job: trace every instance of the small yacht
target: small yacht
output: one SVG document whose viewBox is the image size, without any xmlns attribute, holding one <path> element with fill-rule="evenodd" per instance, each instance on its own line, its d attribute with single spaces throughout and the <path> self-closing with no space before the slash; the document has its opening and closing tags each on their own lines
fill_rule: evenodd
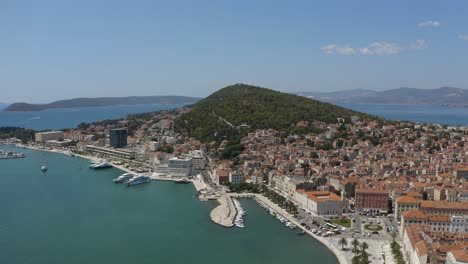
<svg viewBox="0 0 468 264">
<path fill-rule="evenodd" d="M 149 183 L 151 180 L 151 178 L 147 176 L 138 176 L 133 178 L 132 177 L 129 181 L 128 179 L 127 185 L 130 186 L 142 184 Z"/>
<path fill-rule="evenodd" d="M 124 183 L 128 181 L 134 177 L 135 177 L 135 175 L 131 173 L 126 173 L 124 174 L 123 174 L 114 179 L 113 180 L 114 183 Z"/>
<path fill-rule="evenodd" d="M 43 164 L 41 164 L 40 167 L 41 171 L 43 171 L 43 172 L 47 171 L 47 166 Z"/>
<path fill-rule="evenodd" d="M 112 164 L 111 164 L 106 161 L 99 163 L 90 165 L 90 168 L 94 169 L 98 169 L 109 168 L 113 167 Z"/>
</svg>

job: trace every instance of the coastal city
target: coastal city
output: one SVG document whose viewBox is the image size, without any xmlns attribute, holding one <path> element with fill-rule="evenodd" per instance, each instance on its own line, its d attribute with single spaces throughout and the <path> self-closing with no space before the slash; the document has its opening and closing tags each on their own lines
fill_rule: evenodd
<svg viewBox="0 0 468 264">
<path fill-rule="evenodd" d="M 468 1 L 423 0 L 297 1 L 246 0 L 170 1 L 6 1 L 0 1 L 0 176 L 0 264 L 411 264 L 468 264 Z"/>
<path fill-rule="evenodd" d="M 60 153 L 69 156 L 79 156 L 91 160 L 90 169 L 118 168 L 126 172 L 113 181 L 131 186 L 160 180 L 194 184 L 201 201 L 216 200 L 219 204 L 210 213 L 211 221 L 225 227 L 249 228 L 248 216 L 237 199 L 252 198 L 270 214 L 301 235 L 310 235 L 329 248 L 337 257 L 340 263 L 467 263 L 468 221 L 468 127 L 404 122 L 386 122 L 353 116 L 347 120 L 338 117 L 335 123 L 300 121 L 293 125 L 298 128 L 315 127 L 318 133 L 293 133 L 271 129 L 259 129 L 245 134 L 240 140 L 241 147 L 233 158 L 226 158 L 226 150 L 231 147 L 227 138 L 218 145 L 183 136 L 174 130 L 174 119 L 191 109 L 182 108 L 176 110 L 153 112 L 130 120 L 125 118 L 111 122 L 99 122 L 79 125 L 76 129 L 36 132 L 33 140 L 25 142 L 15 138 L 3 139 L 2 144 L 16 144 L 21 147 Z M 23 153 L 2 151 L 2 158 L 25 158 Z M 54 170 L 50 164 L 41 164 L 41 170 Z M 225 123 L 230 121 L 220 117 Z"/>
</svg>

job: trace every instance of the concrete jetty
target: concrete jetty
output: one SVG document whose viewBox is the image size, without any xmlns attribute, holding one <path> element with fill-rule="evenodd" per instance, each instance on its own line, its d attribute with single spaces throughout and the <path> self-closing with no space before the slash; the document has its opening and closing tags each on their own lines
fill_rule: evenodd
<svg viewBox="0 0 468 264">
<path fill-rule="evenodd" d="M 235 216 L 237 212 L 231 199 L 229 195 L 224 195 L 217 200 L 219 204 L 218 206 L 211 211 L 210 216 L 212 221 L 222 226 L 227 227 L 232 227 Z"/>
</svg>

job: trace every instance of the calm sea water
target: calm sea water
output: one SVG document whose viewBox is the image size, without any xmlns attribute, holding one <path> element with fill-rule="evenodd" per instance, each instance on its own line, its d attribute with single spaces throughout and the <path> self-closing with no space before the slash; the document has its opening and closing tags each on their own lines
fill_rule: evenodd
<svg viewBox="0 0 468 264">
<path fill-rule="evenodd" d="M 183 105 L 178 104 L 163 105 L 158 104 L 156 105 L 130 105 L 99 107 L 78 108 L 60 109 L 50 109 L 42 111 L 22 112 L 8 112 L 0 111 L 0 127 L 5 126 L 13 126 L 36 129 L 38 130 L 45 129 L 59 129 L 76 127 L 80 122 L 87 122 L 100 121 L 106 119 L 115 119 L 123 117 L 128 114 L 149 112 L 153 111 L 177 108 Z"/>
<path fill-rule="evenodd" d="M 357 104 L 346 103 L 336 103 L 337 105 L 354 110 L 393 120 L 399 121 L 404 120 L 425 123 L 432 123 L 450 125 L 468 125 L 468 107 L 454 107 L 432 106 L 422 106 L 388 105 Z"/>
<path fill-rule="evenodd" d="M 88 168 L 89 163 L 86 159 L 68 157 L 64 155 L 24 149 L 15 149 L 26 154 L 26 159 L 0 160 L 0 263 L 32 263 L 36 264 L 67 263 L 110 263 L 115 264 L 140 263 L 203 264 L 207 263 L 248 264 L 266 263 L 270 264 L 307 263 L 337 264 L 337 259 L 329 250 L 317 241 L 307 236 L 297 236 L 297 230 L 291 230 L 272 217 L 253 200 L 243 199 L 241 203 L 247 212 L 245 229 L 233 228 L 227 229 L 212 223 L 209 218 L 209 212 L 216 204 L 209 202 L 201 202 L 192 196 L 197 192 L 191 184 L 187 185 L 155 181 L 150 184 L 130 187 L 113 183 L 111 179 L 123 173 L 116 169 L 95 171 Z M 38 167 L 40 163 L 48 164 L 49 170 L 43 174 Z"/>
</svg>

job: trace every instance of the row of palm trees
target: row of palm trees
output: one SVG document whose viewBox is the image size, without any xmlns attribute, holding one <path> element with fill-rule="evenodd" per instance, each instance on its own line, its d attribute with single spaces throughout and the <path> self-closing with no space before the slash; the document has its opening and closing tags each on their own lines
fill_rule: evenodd
<svg viewBox="0 0 468 264">
<path fill-rule="evenodd" d="M 286 209 L 289 213 L 296 214 L 298 209 L 296 205 L 292 202 L 288 200 L 283 196 L 270 189 L 266 186 L 263 186 L 263 195 L 268 198 L 272 201 L 277 204 L 281 207 Z"/>
<path fill-rule="evenodd" d="M 395 239 L 396 238 L 396 234 L 394 231 L 391 235 L 393 240 L 392 241 L 391 245 L 392 251 L 393 256 L 397 263 L 398 264 L 403 264 L 405 263 L 403 255 L 401 251 L 401 246 L 397 243 Z"/>
<path fill-rule="evenodd" d="M 360 243 L 356 238 L 351 242 L 352 248 L 352 254 L 353 252 L 354 256 L 352 259 L 352 264 L 370 264 L 369 255 L 367 251 L 366 251 L 369 247 L 369 246 L 366 242 Z"/>
</svg>

